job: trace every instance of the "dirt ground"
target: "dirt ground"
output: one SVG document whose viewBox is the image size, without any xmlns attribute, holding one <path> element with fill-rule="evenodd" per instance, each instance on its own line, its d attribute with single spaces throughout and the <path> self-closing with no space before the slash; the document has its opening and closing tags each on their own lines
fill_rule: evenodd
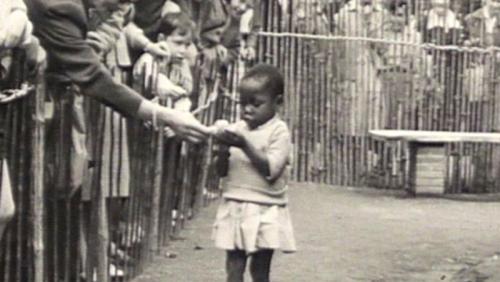
<svg viewBox="0 0 500 282">
<path fill-rule="evenodd" d="M 500 260 L 496 254 L 500 249 L 500 204 L 496 201 L 480 201 L 437 198 L 406 198 L 401 194 L 370 189 L 357 189 L 298 184 L 290 189 L 291 208 L 299 251 L 294 254 L 278 254 L 273 261 L 272 278 L 273 282 L 348 281 L 500 281 Z M 214 248 L 210 238 L 211 226 L 217 204 L 213 204 L 196 219 L 192 221 L 182 235 L 187 239 L 173 242 L 156 261 L 136 282 L 179 281 L 197 282 L 224 281 L 224 253 Z M 176 258 L 169 258 L 167 254 L 175 254 Z"/>
</svg>

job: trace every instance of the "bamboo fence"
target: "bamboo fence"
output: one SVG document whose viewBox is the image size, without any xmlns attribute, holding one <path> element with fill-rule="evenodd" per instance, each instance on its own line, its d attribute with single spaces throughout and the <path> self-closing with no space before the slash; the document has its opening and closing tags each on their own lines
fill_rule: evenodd
<svg viewBox="0 0 500 282">
<path fill-rule="evenodd" d="M 393 4 L 404 3 L 398 11 L 400 16 L 396 18 L 389 10 L 391 1 L 371 1 L 378 4 L 368 15 L 358 0 L 346 1 L 297 0 L 284 2 L 262 1 L 260 8 L 263 16 L 263 30 L 260 34 L 259 47 L 259 59 L 276 65 L 282 69 L 286 79 L 284 116 L 292 131 L 294 145 L 293 180 L 352 186 L 367 186 L 396 189 L 402 189 L 409 168 L 407 145 L 403 143 L 374 141 L 367 133 L 372 129 L 398 129 L 497 132 L 500 94 L 498 88 L 498 47 L 481 45 L 465 46 L 469 35 L 465 23 L 471 13 L 480 13 L 481 1 L 451 1 L 447 22 L 459 31 L 448 38 L 428 32 L 423 24 L 430 16 L 431 1 L 393 1 Z M 474 193 L 497 192 L 500 179 L 498 146 L 483 144 L 447 144 L 448 157 L 446 191 L 450 193 L 469 192 Z M 402 31 L 393 31 L 392 26 L 402 27 Z M 484 28 L 476 34 L 484 34 Z"/>
<path fill-rule="evenodd" d="M 35 94 L 0 107 L 3 134 L 0 145 L 9 166 L 17 212 L 0 242 L 0 281 L 127 281 L 139 274 L 164 247 L 177 238 L 188 220 L 196 215 L 218 195 L 218 180 L 211 162 L 216 145 L 212 140 L 202 145 L 193 145 L 171 138 L 145 124 L 123 117 L 90 99 L 83 99 L 73 86 L 58 86 L 26 75 L 21 56 L 17 59 L 11 81 L 1 87 L 18 88 L 27 80 L 36 85 Z M 293 139 L 293 180 L 349 186 L 366 186 L 401 189 L 408 175 L 408 153 L 406 144 L 382 142 L 371 139 L 367 131 L 379 128 L 491 132 L 499 130 L 498 49 L 487 47 L 464 47 L 459 41 L 448 44 L 425 42 L 417 37 L 391 35 L 382 27 L 388 13 L 381 12 L 371 21 L 347 11 L 345 1 L 327 1 L 297 0 L 284 7 L 277 1 L 260 1 L 263 29 L 259 39 L 258 60 L 278 65 L 286 78 L 286 92 L 283 115 L 291 130 Z M 500 181 L 500 148 L 491 145 L 463 143 L 446 146 L 448 155 L 446 188 L 449 193 L 470 192 L 498 192 Z M 239 116 L 237 85 L 246 67 L 239 62 L 223 72 L 204 77 L 198 72 L 193 99 L 197 117 L 206 125 L 220 118 L 236 121 Z M 405 26 L 424 15 L 429 8 L 429 2 L 413 0 L 404 9 Z M 377 67 L 377 60 L 385 54 L 398 62 L 411 55 L 411 63 L 407 70 Z M 477 1 L 452 1 L 459 20 L 477 8 Z M 135 87 L 147 96 L 152 96 L 157 78 L 152 74 Z M 132 85 L 131 74 L 118 68 L 110 68 L 116 79 Z M 74 157 L 83 157 L 82 183 L 75 176 Z M 76 139 L 85 140 L 88 152 L 75 151 L 71 143 Z M 78 120 L 83 117 L 86 127 L 79 127 Z M 75 104 L 83 110 L 75 112 Z"/>
<path fill-rule="evenodd" d="M 186 144 L 176 137 L 167 137 L 162 130 L 156 129 L 147 124 L 123 117 L 94 100 L 83 97 L 74 85 L 56 84 L 48 77 L 45 84 L 43 71 L 35 78 L 27 77 L 21 55 L 17 55 L 10 81 L 3 88 L 19 88 L 28 78 L 35 87 L 34 94 L 5 105 L 0 105 L 2 128 L 1 150 L 8 161 L 16 209 L 15 215 L 0 242 L 0 281 L 104 281 L 128 281 L 142 272 L 156 255 L 173 240 L 178 238 L 187 221 L 201 212 L 203 208 L 219 196 L 218 179 L 212 166 L 213 141 L 199 145 Z M 195 87 L 194 100 L 195 114 L 203 123 L 211 125 L 217 119 L 237 120 L 237 94 L 235 89 L 245 64 L 237 62 L 222 73 L 215 73 L 209 77 L 203 77 L 203 87 Z M 141 79 L 143 84 L 134 86 L 147 96 L 152 96 L 157 79 L 155 73 Z M 110 70 L 116 79 L 131 85 L 131 74 L 110 65 Z M 161 101 L 168 106 L 169 101 Z"/>
</svg>

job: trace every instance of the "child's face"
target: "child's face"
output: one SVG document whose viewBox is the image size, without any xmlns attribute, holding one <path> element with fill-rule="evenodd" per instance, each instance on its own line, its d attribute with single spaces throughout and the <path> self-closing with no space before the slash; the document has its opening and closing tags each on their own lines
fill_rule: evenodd
<svg viewBox="0 0 500 282">
<path fill-rule="evenodd" d="M 254 128 L 265 123 L 273 117 L 276 113 L 278 105 L 278 97 L 262 89 L 262 83 L 258 81 L 250 80 L 244 82 L 240 91 L 240 98 L 242 111 L 241 112 L 241 118 L 248 124 L 250 128 Z"/>
<path fill-rule="evenodd" d="M 248 8 L 248 6 L 246 2 L 246 0 L 231 0 L 230 3 L 230 12 L 233 16 L 238 17 L 242 15 Z"/>
<path fill-rule="evenodd" d="M 176 29 L 170 36 L 161 38 L 167 43 L 169 49 L 172 63 L 178 63 L 182 61 L 185 57 L 187 53 L 188 49 L 192 42 L 191 34 L 179 34 Z"/>
<path fill-rule="evenodd" d="M 225 26 L 222 26 L 208 31 L 204 31 L 201 35 L 202 39 L 207 46 L 211 46 L 215 45 L 220 44 L 223 32 L 224 32 Z"/>
</svg>

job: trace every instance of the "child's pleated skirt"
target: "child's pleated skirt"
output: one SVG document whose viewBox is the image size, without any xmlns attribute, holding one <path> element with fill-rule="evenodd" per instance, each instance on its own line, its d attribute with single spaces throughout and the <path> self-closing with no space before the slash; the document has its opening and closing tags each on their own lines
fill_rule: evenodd
<svg viewBox="0 0 500 282">
<path fill-rule="evenodd" d="M 248 202 L 244 202 L 227 199 L 222 199 L 218 209 L 212 235 L 216 247 L 226 250 L 243 250 L 248 253 L 252 253 L 262 249 L 271 249 L 280 250 L 284 252 L 296 252 L 296 246 L 291 219 L 288 207 L 285 205 L 266 205 Z"/>
</svg>

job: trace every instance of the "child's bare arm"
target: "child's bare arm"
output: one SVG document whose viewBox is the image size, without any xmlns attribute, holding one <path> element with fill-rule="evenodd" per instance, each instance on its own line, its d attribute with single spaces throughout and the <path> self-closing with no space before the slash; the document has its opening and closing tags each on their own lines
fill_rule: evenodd
<svg viewBox="0 0 500 282">
<path fill-rule="evenodd" d="M 275 179 L 269 179 L 271 175 L 270 174 L 270 168 L 268 158 L 266 153 L 261 150 L 260 150 L 254 146 L 251 142 L 248 142 L 245 138 L 245 142 L 241 148 L 248 157 L 254 166 L 259 172 L 262 175 L 272 181 Z"/>
<path fill-rule="evenodd" d="M 264 151 L 258 148 L 247 138 L 246 134 L 236 130 L 226 130 L 217 137 L 223 142 L 231 146 L 236 146 L 243 150 L 254 166 L 269 182 L 273 182 L 280 177 L 289 161 L 289 157 L 291 149 L 289 133 L 285 126 L 276 129 L 271 138 L 268 148 Z"/>
</svg>

